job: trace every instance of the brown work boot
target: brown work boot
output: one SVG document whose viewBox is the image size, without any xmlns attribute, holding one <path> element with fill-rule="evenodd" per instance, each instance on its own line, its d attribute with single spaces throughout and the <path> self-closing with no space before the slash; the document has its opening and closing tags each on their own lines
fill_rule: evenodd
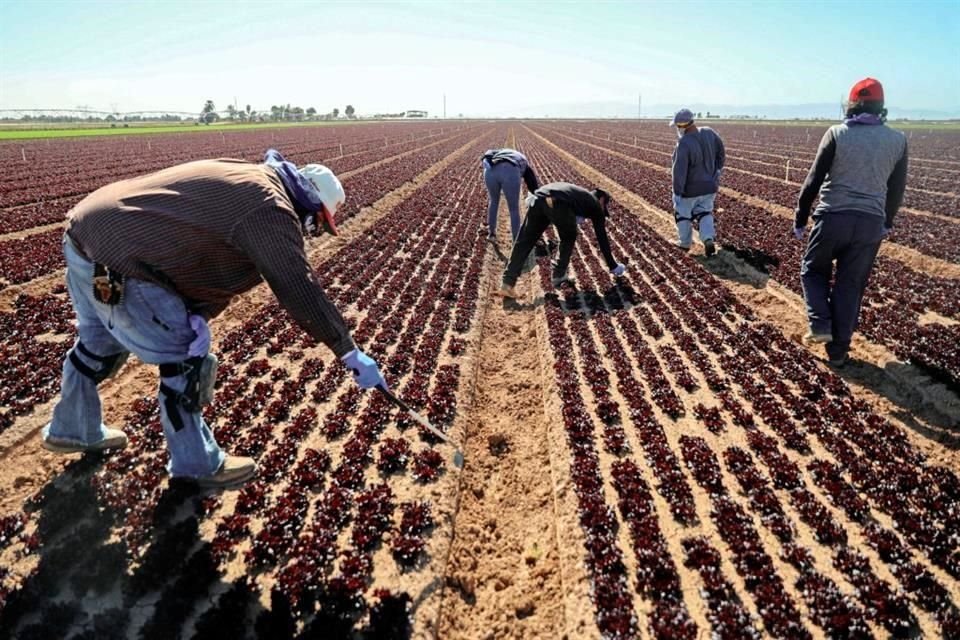
<svg viewBox="0 0 960 640">
<path fill-rule="evenodd" d="M 49 436 L 43 438 L 42 446 L 49 451 L 65 454 L 92 452 L 100 452 L 117 449 L 122 449 L 126 447 L 128 440 L 127 436 L 120 430 L 110 428 L 106 428 L 104 438 L 98 442 L 87 444 L 65 439 Z"/>
<path fill-rule="evenodd" d="M 224 460 L 218 471 L 208 476 L 197 477 L 192 480 L 199 486 L 205 488 L 223 488 L 237 486 L 246 482 L 256 475 L 257 467 L 256 463 L 251 457 L 227 456 Z"/>
</svg>

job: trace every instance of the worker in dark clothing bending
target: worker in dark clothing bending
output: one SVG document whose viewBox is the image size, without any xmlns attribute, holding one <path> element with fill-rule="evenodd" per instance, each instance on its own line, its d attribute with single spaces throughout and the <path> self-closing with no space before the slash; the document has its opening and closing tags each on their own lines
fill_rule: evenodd
<svg viewBox="0 0 960 640">
<path fill-rule="evenodd" d="M 559 254 L 552 275 L 552 282 L 555 288 L 575 282 L 566 274 L 577 237 L 579 225 L 588 219 L 592 221 L 600 249 L 613 276 L 622 276 L 625 271 L 625 266 L 616 262 L 612 254 L 605 226 L 610 198 L 609 194 L 599 189 L 589 191 L 576 185 L 564 182 L 555 182 L 543 186 L 536 190 L 526 202 L 530 205 L 512 251 L 508 265 L 502 276 L 501 296 L 512 298 L 518 297 L 514 289 L 524 263 L 535 244 L 551 223 L 556 227 L 560 240 Z"/>
<path fill-rule="evenodd" d="M 908 159 L 906 138 L 903 133 L 885 126 L 884 89 L 876 79 L 867 78 L 854 85 L 850 92 L 845 121 L 829 128 L 822 138 L 815 160 L 802 187 L 796 212 L 793 233 L 797 240 L 802 240 L 812 204 L 819 193 L 819 203 L 812 216 L 814 223 L 803 259 L 800 272 L 810 331 L 804 337 L 808 343 L 824 343 L 831 366 L 842 367 L 846 363 L 853 333 L 857 325 L 865 288 L 882 240 L 889 234 L 905 191 Z"/>
<path fill-rule="evenodd" d="M 525 182 L 529 192 L 533 193 L 539 186 L 537 178 L 525 155 L 518 151 L 508 148 L 486 150 L 481 159 L 485 183 L 489 195 L 487 240 L 495 242 L 497 222 L 501 191 L 506 199 L 510 215 L 512 237 L 515 242 L 521 226 L 519 210 L 521 179 Z"/>
</svg>

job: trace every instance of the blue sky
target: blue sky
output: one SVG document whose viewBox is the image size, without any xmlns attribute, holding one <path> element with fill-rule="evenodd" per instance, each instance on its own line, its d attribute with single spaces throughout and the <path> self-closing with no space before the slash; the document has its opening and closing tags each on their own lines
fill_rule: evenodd
<svg viewBox="0 0 960 640">
<path fill-rule="evenodd" d="M 145 109 L 198 110 L 209 97 L 221 108 L 234 101 L 260 110 L 282 102 L 325 111 L 352 103 L 360 113 L 418 108 L 440 113 L 445 92 L 449 115 L 506 115 L 535 105 L 604 102 L 635 104 L 640 92 L 645 104 L 769 104 L 836 103 L 853 82 L 869 74 L 885 83 L 888 106 L 957 110 L 960 106 L 960 13 L 957 2 L 721 2 L 548 3 L 544 2 L 422 3 L 230 1 L 159 2 L 0 0 L 0 108 L 90 107 L 126 111 Z"/>
</svg>

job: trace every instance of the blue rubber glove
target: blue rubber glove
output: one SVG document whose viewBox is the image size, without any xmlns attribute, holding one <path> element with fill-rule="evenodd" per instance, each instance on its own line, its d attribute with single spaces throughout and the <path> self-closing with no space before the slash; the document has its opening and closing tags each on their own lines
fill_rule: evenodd
<svg viewBox="0 0 960 640">
<path fill-rule="evenodd" d="M 886 240 L 892 232 L 892 228 L 890 227 L 884 227 L 884 228 L 881 234 L 881 240 Z"/>
<path fill-rule="evenodd" d="M 798 240 L 803 240 L 805 233 L 805 228 L 801 227 L 795 227 L 792 232 L 795 239 Z"/>
<path fill-rule="evenodd" d="M 617 266 L 611 271 L 611 275 L 616 277 L 623 276 L 626 270 L 626 266 L 623 264 L 617 264 Z"/>
<path fill-rule="evenodd" d="M 188 355 L 191 357 L 198 357 L 205 356 L 209 351 L 211 340 L 211 334 L 207 322 L 203 316 L 195 314 L 189 314 L 189 322 L 191 327 L 197 336 L 190 344 L 188 348 Z"/>
<path fill-rule="evenodd" d="M 378 368 L 377 364 L 374 360 L 358 349 L 355 349 L 341 357 L 342 362 L 353 375 L 355 382 L 363 389 L 369 389 L 381 385 L 388 389 L 387 383 Z"/>
<path fill-rule="evenodd" d="M 586 219 L 585 217 L 580 216 L 576 216 L 576 223 L 578 227 L 582 227 Z"/>
</svg>

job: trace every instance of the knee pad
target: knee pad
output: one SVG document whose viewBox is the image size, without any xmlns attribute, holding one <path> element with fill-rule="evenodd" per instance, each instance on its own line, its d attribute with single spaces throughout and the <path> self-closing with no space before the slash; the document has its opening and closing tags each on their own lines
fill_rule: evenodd
<svg viewBox="0 0 960 640">
<path fill-rule="evenodd" d="M 695 223 L 699 224 L 702 218 L 707 216 L 712 215 L 712 211 L 707 211 L 703 212 L 696 213 L 692 215 L 692 219 Z"/>
<path fill-rule="evenodd" d="M 68 357 L 76 370 L 93 381 L 98 385 L 105 380 L 116 375 L 129 356 L 129 352 L 125 351 L 107 356 L 101 356 L 93 353 L 86 348 L 83 343 L 78 341 L 74 348 L 70 350 Z M 82 361 L 77 354 L 77 350 L 86 358 L 96 361 L 100 365 L 98 369 L 94 369 Z"/>
<path fill-rule="evenodd" d="M 209 352 L 206 356 L 190 358 L 180 363 L 168 363 L 159 365 L 161 377 L 174 377 L 182 375 L 186 377 L 186 385 L 184 391 L 180 392 L 161 382 L 160 389 L 167 399 L 168 411 L 172 416 L 175 412 L 170 410 L 173 406 L 178 406 L 191 413 L 199 411 L 201 407 L 210 404 L 213 400 L 218 364 L 218 358 Z"/>
</svg>

